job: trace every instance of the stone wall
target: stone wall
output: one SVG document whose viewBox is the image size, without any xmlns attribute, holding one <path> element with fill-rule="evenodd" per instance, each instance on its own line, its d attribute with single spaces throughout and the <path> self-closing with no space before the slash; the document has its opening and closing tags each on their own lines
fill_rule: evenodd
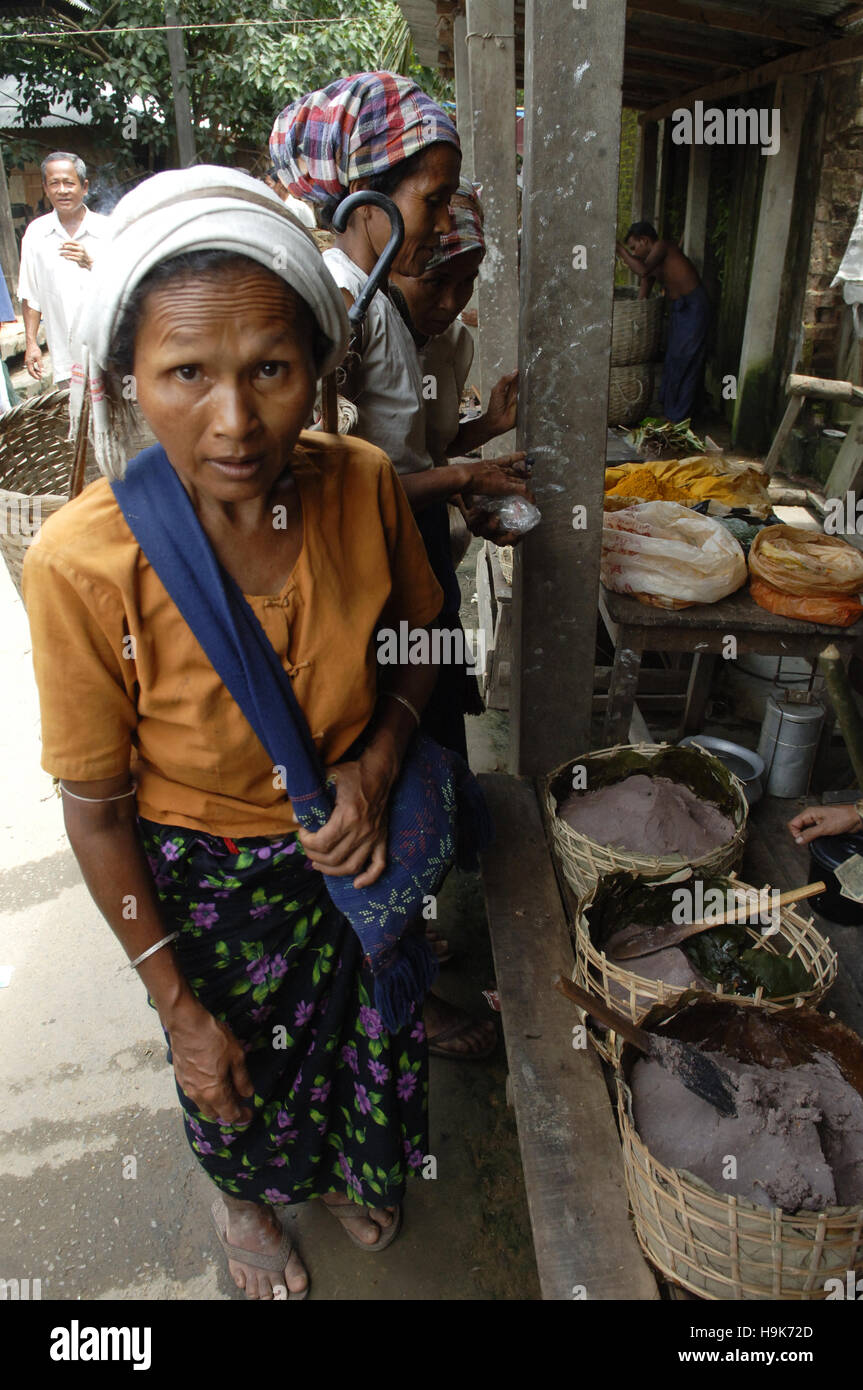
<svg viewBox="0 0 863 1390">
<path fill-rule="evenodd" d="M 854 226 L 863 188 L 863 65 L 833 69 L 829 78 L 821 176 L 816 200 L 809 261 L 803 305 L 803 328 L 798 369 L 815 376 L 834 377 L 839 373 L 837 360 L 843 300 L 840 289 L 831 289 L 830 284 L 838 268 Z"/>
</svg>

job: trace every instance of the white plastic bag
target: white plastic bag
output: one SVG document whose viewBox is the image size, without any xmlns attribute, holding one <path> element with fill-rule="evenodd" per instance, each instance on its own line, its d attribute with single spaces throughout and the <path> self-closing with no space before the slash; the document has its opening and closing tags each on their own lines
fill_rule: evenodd
<svg viewBox="0 0 863 1390">
<path fill-rule="evenodd" d="M 601 577 L 606 587 L 616 592 L 632 594 L 658 606 L 673 608 L 717 601 L 738 589 L 747 579 L 747 564 L 740 544 L 719 521 L 674 502 L 647 502 L 604 514 Z"/>
</svg>

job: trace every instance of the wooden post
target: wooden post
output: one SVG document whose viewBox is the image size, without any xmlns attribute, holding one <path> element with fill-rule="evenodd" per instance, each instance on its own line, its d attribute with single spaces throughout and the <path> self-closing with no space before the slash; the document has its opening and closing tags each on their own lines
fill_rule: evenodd
<svg viewBox="0 0 863 1390">
<path fill-rule="evenodd" d="M 535 459 L 533 485 L 544 519 L 516 550 L 513 605 L 512 763 L 524 775 L 540 775 L 589 748 L 602 525 L 623 61 L 626 0 L 605 0 L 578 8 L 552 0 L 526 0 L 525 105 L 527 115 L 524 172 L 519 362 L 522 373 L 519 430 L 522 445 Z"/>
<path fill-rule="evenodd" d="M 703 272 L 706 240 L 708 199 L 710 168 L 710 149 L 703 145 L 691 145 L 689 153 L 689 163 L 683 249 L 684 253 L 692 261 L 701 276 Z"/>
<path fill-rule="evenodd" d="M 171 72 L 179 164 L 183 169 L 196 163 L 197 157 L 186 63 L 185 41 L 182 28 L 167 29 L 166 36 Z M 178 8 L 173 0 L 165 0 L 165 21 L 167 25 L 179 26 Z"/>
<path fill-rule="evenodd" d="M 20 314 L 20 303 L 17 296 L 17 290 L 19 271 L 19 257 L 17 243 L 15 236 L 7 180 L 3 158 L 2 145 L 0 145 L 0 264 L 14 308 Z"/>
<path fill-rule="evenodd" d="M 482 186 L 487 251 L 478 276 L 479 348 L 480 387 L 484 406 L 492 389 L 502 375 L 514 369 L 518 362 L 518 244 L 517 223 L 514 0 L 468 0 L 466 33 L 473 118 L 473 153 L 476 179 Z M 513 434 L 497 437 L 484 451 L 487 457 L 503 454 L 514 449 Z"/>
<path fill-rule="evenodd" d="M 664 119 L 657 122 L 657 171 L 653 215 L 651 219 L 660 236 L 663 236 L 663 224 L 668 180 L 668 149 L 670 142 L 670 124 Z"/>
<path fill-rule="evenodd" d="M 453 42 L 457 120 L 457 125 L 462 147 L 462 162 L 461 171 L 463 178 L 474 179 L 473 118 L 470 94 L 470 78 L 466 37 L 467 31 L 466 15 L 459 14 L 454 17 L 453 26 Z"/>
<path fill-rule="evenodd" d="M 774 348 L 786 253 L 788 242 L 803 121 L 806 107 L 806 79 L 782 79 L 777 88 L 772 105 L 780 111 L 780 137 L 778 153 L 762 156 L 766 160 L 738 375 L 733 430 L 734 443 L 761 450 L 767 442 L 775 389 Z"/>
<path fill-rule="evenodd" d="M 647 220 L 653 222 L 655 215 L 658 157 L 658 126 L 656 122 L 645 122 L 640 124 L 639 162 L 637 176 L 633 192 L 632 222 Z"/>
</svg>

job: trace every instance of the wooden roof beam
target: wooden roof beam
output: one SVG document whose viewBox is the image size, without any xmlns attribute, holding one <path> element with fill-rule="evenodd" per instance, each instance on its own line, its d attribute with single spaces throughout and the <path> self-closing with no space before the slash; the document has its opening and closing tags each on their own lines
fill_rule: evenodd
<svg viewBox="0 0 863 1390">
<path fill-rule="evenodd" d="M 678 60 L 678 54 L 666 54 L 663 60 L 658 54 L 652 58 L 631 56 L 631 50 L 627 49 L 623 74 L 634 73 L 655 74 L 664 76 L 682 85 L 685 91 L 696 75 L 692 65 Z M 699 69 L 704 64 L 698 64 Z"/>
<path fill-rule="evenodd" d="M 696 101 L 716 101 L 772 84 L 780 77 L 814 72 L 838 65 L 863 61 L 863 35 L 828 43 L 774 60 L 734 77 L 682 94 L 678 99 L 656 107 L 647 113 L 647 119 L 658 120 L 671 115 L 676 110 L 693 106 Z"/>
<path fill-rule="evenodd" d="M 831 25 L 802 25 L 784 22 L 775 8 L 768 7 L 764 14 L 749 14 L 736 10 L 722 10 L 696 3 L 691 0 L 630 0 L 627 6 L 627 18 L 650 14 L 684 23 L 755 36 L 801 47 L 809 47 L 831 33 Z"/>
<path fill-rule="evenodd" d="M 676 40 L 670 40 L 666 37 L 652 39 L 649 35 L 634 34 L 627 32 L 626 54 L 653 55 L 667 57 L 672 53 L 675 58 L 690 64 L 708 67 L 714 70 L 724 68 L 731 69 L 737 72 L 745 70 L 747 64 L 739 58 L 728 57 L 706 48 L 678 44 Z"/>
</svg>

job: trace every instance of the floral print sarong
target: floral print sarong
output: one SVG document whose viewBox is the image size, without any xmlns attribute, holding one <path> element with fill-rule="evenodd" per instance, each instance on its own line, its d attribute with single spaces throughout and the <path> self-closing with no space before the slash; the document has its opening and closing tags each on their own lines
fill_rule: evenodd
<svg viewBox="0 0 863 1390">
<path fill-rule="evenodd" d="M 189 1143 L 206 1172 L 221 1189 L 241 1198 L 275 1205 L 300 1201 L 326 1193 L 341 1193 L 369 1205 L 392 1205 L 402 1200 L 406 1175 L 421 1168 L 427 1148 L 427 1053 L 422 1019 L 389 1035 L 371 1004 L 372 977 L 353 929 L 329 901 L 322 876 L 310 868 L 294 833 L 281 840 L 247 839 L 237 843 L 198 831 L 139 820 L 167 929 L 182 933 L 174 944 L 184 976 L 205 1007 L 226 1023 L 243 1044 L 254 1087 L 253 1120 L 245 1128 L 206 1120 L 178 1087 Z"/>
</svg>

